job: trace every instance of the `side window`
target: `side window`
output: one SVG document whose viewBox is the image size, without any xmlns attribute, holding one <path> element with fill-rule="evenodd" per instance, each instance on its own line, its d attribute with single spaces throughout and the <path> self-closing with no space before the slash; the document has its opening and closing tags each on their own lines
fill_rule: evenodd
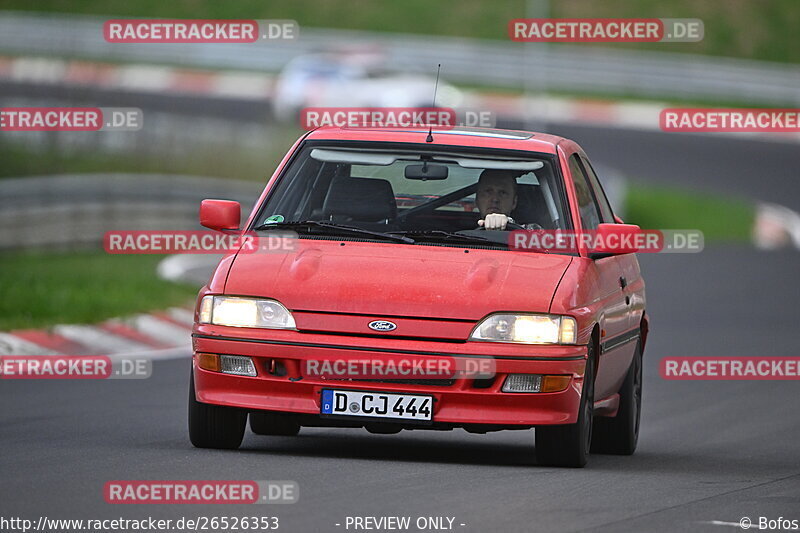
<svg viewBox="0 0 800 533">
<path fill-rule="evenodd" d="M 581 157 L 581 162 L 587 176 L 594 192 L 594 195 L 602 215 L 602 221 L 608 223 L 615 223 L 613 211 L 605 193 L 590 163 L 585 157 Z"/>
<path fill-rule="evenodd" d="M 582 225 L 585 230 L 591 230 L 596 229 L 601 220 L 600 214 L 588 181 L 580 164 L 577 155 L 573 154 L 569 160 L 569 167 L 577 197 Z"/>
</svg>

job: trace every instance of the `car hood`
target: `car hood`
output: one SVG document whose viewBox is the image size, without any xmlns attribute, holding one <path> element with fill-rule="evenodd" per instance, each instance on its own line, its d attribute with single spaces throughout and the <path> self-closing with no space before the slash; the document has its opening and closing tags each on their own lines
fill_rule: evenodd
<svg viewBox="0 0 800 533">
<path fill-rule="evenodd" d="M 231 266 L 225 288 L 225 294 L 274 298 L 291 310 L 381 316 L 441 318 L 476 320 L 496 311 L 547 312 L 556 288 L 572 257 L 562 255 L 443 246 L 412 245 L 385 243 L 298 239 L 294 251 L 239 253 Z"/>
</svg>

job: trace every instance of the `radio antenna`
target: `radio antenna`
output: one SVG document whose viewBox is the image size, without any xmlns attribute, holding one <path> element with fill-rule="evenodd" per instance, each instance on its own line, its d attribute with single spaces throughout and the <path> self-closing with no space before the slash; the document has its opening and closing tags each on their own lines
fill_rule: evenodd
<svg viewBox="0 0 800 533">
<path fill-rule="evenodd" d="M 433 107 L 436 108 L 436 96 L 438 89 L 438 84 L 441 67 L 441 64 L 438 64 L 437 71 L 435 86 L 433 97 Z M 429 130 L 428 135 L 425 142 L 429 143 L 434 141 L 432 134 L 432 124 L 429 124 Z"/>
</svg>

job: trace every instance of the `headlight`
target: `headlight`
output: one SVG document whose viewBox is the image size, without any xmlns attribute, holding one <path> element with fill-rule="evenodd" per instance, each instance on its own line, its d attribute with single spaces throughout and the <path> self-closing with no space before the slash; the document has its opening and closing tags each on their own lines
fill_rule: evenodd
<svg viewBox="0 0 800 533">
<path fill-rule="evenodd" d="M 290 312 L 280 303 L 274 300 L 223 296 L 209 296 L 203 298 L 200 305 L 199 318 L 200 323 L 240 327 L 279 329 L 296 329 L 295 322 Z"/>
<path fill-rule="evenodd" d="M 495 314 L 484 319 L 472 332 L 469 340 L 522 343 L 527 344 L 575 344 L 577 336 L 577 325 L 575 319 L 567 316 L 523 314 Z"/>
</svg>

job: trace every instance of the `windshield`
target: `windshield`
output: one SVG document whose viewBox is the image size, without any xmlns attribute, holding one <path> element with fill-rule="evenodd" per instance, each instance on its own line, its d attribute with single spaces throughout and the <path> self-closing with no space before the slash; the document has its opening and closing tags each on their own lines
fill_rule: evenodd
<svg viewBox="0 0 800 533">
<path fill-rule="evenodd" d="M 441 234 L 479 230 L 479 222 L 487 213 L 500 213 L 508 216 L 514 224 L 507 227 L 504 233 L 514 229 L 566 229 L 561 190 L 553 170 L 554 157 L 546 154 L 513 152 L 499 153 L 417 149 L 413 146 L 391 149 L 308 143 L 285 171 L 261 210 L 253 226 L 257 228 L 280 223 L 317 221 L 385 233 Z M 496 237 L 492 240 L 503 241 L 507 236 Z M 497 232 L 487 231 L 474 235 L 491 234 Z"/>
</svg>

